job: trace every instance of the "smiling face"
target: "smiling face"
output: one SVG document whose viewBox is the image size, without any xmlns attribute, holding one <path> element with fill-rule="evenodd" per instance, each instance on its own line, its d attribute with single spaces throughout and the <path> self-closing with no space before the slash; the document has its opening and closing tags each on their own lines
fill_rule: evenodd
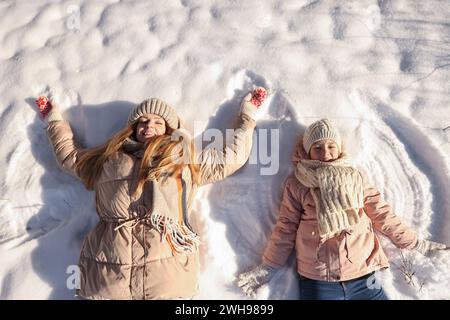
<svg viewBox="0 0 450 320">
<path fill-rule="evenodd" d="M 136 130 L 136 137 L 137 141 L 144 143 L 148 140 L 153 138 L 159 136 L 163 135 L 166 131 L 166 125 L 165 120 L 161 117 L 157 115 L 153 114 L 146 114 L 138 119 Z"/>
<path fill-rule="evenodd" d="M 335 160 L 339 157 L 339 150 L 337 145 L 333 140 L 327 139 L 325 140 L 321 140 L 316 142 L 312 144 L 310 151 L 310 156 L 311 160 L 319 160 L 325 162 L 327 162 Z"/>
</svg>

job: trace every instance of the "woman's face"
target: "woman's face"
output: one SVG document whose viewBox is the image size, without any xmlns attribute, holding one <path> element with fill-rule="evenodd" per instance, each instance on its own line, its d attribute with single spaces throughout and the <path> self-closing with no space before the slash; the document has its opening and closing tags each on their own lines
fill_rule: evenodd
<svg viewBox="0 0 450 320">
<path fill-rule="evenodd" d="M 150 139 L 159 136 L 163 135 L 166 131 L 166 127 L 165 120 L 161 117 L 157 115 L 151 114 L 146 114 L 138 119 L 136 130 L 136 139 L 140 142 L 144 143 Z"/>
<path fill-rule="evenodd" d="M 325 162 L 327 162 L 335 160 L 339 157 L 339 152 L 337 144 L 332 140 L 326 139 L 328 140 L 323 140 L 315 142 L 311 147 L 310 152 L 310 158 L 313 160 L 319 160 Z"/>
</svg>

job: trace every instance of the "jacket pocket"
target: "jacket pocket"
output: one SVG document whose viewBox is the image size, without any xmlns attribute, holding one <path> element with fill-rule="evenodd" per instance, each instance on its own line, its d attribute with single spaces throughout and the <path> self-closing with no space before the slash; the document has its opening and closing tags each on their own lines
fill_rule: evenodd
<svg viewBox="0 0 450 320">
<path fill-rule="evenodd" d="M 375 238 L 370 220 L 366 220 L 361 222 L 362 225 L 355 229 L 345 233 L 345 245 L 346 257 L 351 263 L 356 264 L 366 263 L 366 260 L 370 257 L 375 246 L 374 240 Z"/>
<path fill-rule="evenodd" d="M 320 261 L 324 262 L 325 258 L 324 254 L 324 250 L 318 251 L 319 247 L 320 239 L 318 232 L 317 224 L 307 223 L 301 221 L 297 233 L 296 242 L 297 260 L 303 263 L 310 264 L 315 264 Z M 324 249 L 323 247 L 320 249 Z"/>
<path fill-rule="evenodd" d="M 131 254 L 131 233 L 127 228 L 123 228 L 118 231 L 113 231 L 113 224 L 104 221 L 100 221 L 93 230 L 89 233 L 84 242 L 81 253 L 84 257 L 103 263 L 127 265 L 132 263 Z"/>
<path fill-rule="evenodd" d="M 198 266 L 196 264 L 198 258 L 195 253 L 193 254 L 177 253 L 173 258 L 178 269 L 185 272 L 190 272 L 197 269 Z"/>
</svg>

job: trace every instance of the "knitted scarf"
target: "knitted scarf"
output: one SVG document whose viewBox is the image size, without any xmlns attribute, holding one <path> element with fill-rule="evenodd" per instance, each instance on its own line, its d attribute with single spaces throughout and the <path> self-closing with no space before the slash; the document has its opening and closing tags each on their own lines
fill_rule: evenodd
<svg viewBox="0 0 450 320">
<path fill-rule="evenodd" d="M 122 145 L 122 149 L 127 153 L 132 154 L 135 156 L 140 159 L 143 157 L 145 149 L 144 147 L 144 143 L 139 142 L 131 138 L 127 138 Z"/>
<path fill-rule="evenodd" d="M 190 253 L 196 251 L 200 243 L 198 235 L 194 232 L 187 219 L 187 212 L 186 204 L 182 201 L 186 198 L 184 193 L 186 192 L 184 182 L 180 174 L 177 178 L 178 195 L 179 207 L 183 209 L 179 214 L 179 219 L 177 220 L 169 216 L 164 212 L 155 212 L 159 210 L 151 212 L 147 211 L 143 214 L 136 218 L 129 219 L 117 227 L 116 230 L 124 226 L 132 227 L 141 222 L 149 224 L 160 233 L 162 241 L 166 240 L 168 244 L 171 248 L 173 253 Z M 123 143 L 122 147 L 125 152 L 133 155 L 140 159 L 143 157 L 145 149 L 145 144 L 129 138 Z M 157 162 L 157 155 L 151 159 Z"/>
<path fill-rule="evenodd" d="M 314 160 L 301 159 L 297 164 L 295 171 L 295 176 L 302 184 L 310 189 L 315 203 L 317 215 L 319 234 L 323 242 L 324 241 L 337 235 L 342 231 L 347 229 L 359 223 L 360 219 L 358 212 L 363 206 L 363 183 L 362 178 L 358 170 L 352 165 L 349 157 L 345 153 L 342 157 L 331 162 L 325 162 Z"/>
</svg>

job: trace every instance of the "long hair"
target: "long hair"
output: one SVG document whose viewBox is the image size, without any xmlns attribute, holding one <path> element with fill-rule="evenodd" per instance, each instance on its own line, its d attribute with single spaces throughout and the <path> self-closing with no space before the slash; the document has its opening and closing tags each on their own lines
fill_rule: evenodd
<svg viewBox="0 0 450 320">
<path fill-rule="evenodd" d="M 183 168 L 187 165 L 190 170 L 192 178 L 192 183 L 198 183 L 200 168 L 196 160 L 195 153 L 195 146 L 193 140 L 183 135 L 179 136 L 179 140 L 174 140 L 173 130 L 168 128 L 165 134 L 154 138 L 146 145 L 140 166 L 138 176 L 138 183 L 133 195 L 139 195 L 142 191 L 145 182 L 151 180 L 155 180 L 164 182 L 168 177 L 172 177 L 176 175 L 180 175 Z"/>
<path fill-rule="evenodd" d="M 76 171 L 82 179 L 83 182 L 88 189 L 93 189 L 95 182 L 102 172 L 103 165 L 108 159 L 112 155 L 119 151 L 122 146 L 124 141 L 133 134 L 135 126 L 129 125 L 118 132 L 102 145 L 89 150 L 83 153 L 79 158 L 75 166 Z"/>
<path fill-rule="evenodd" d="M 158 180 L 180 174 L 184 166 L 188 165 L 191 172 L 192 179 L 192 183 L 198 183 L 200 170 L 195 158 L 195 150 L 193 141 L 182 136 L 180 141 L 172 141 L 172 135 L 173 131 L 167 126 L 166 133 L 151 140 L 144 145 L 145 150 L 142 159 L 138 175 L 138 183 L 133 195 L 139 195 L 142 191 L 145 182 L 152 180 Z M 88 189 L 93 189 L 96 181 L 100 175 L 104 164 L 110 157 L 121 149 L 126 139 L 134 136 L 137 124 L 136 122 L 120 130 L 101 146 L 94 148 L 83 153 L 79 158 L 76 164 L 75 169 Z"/>
</svg>

